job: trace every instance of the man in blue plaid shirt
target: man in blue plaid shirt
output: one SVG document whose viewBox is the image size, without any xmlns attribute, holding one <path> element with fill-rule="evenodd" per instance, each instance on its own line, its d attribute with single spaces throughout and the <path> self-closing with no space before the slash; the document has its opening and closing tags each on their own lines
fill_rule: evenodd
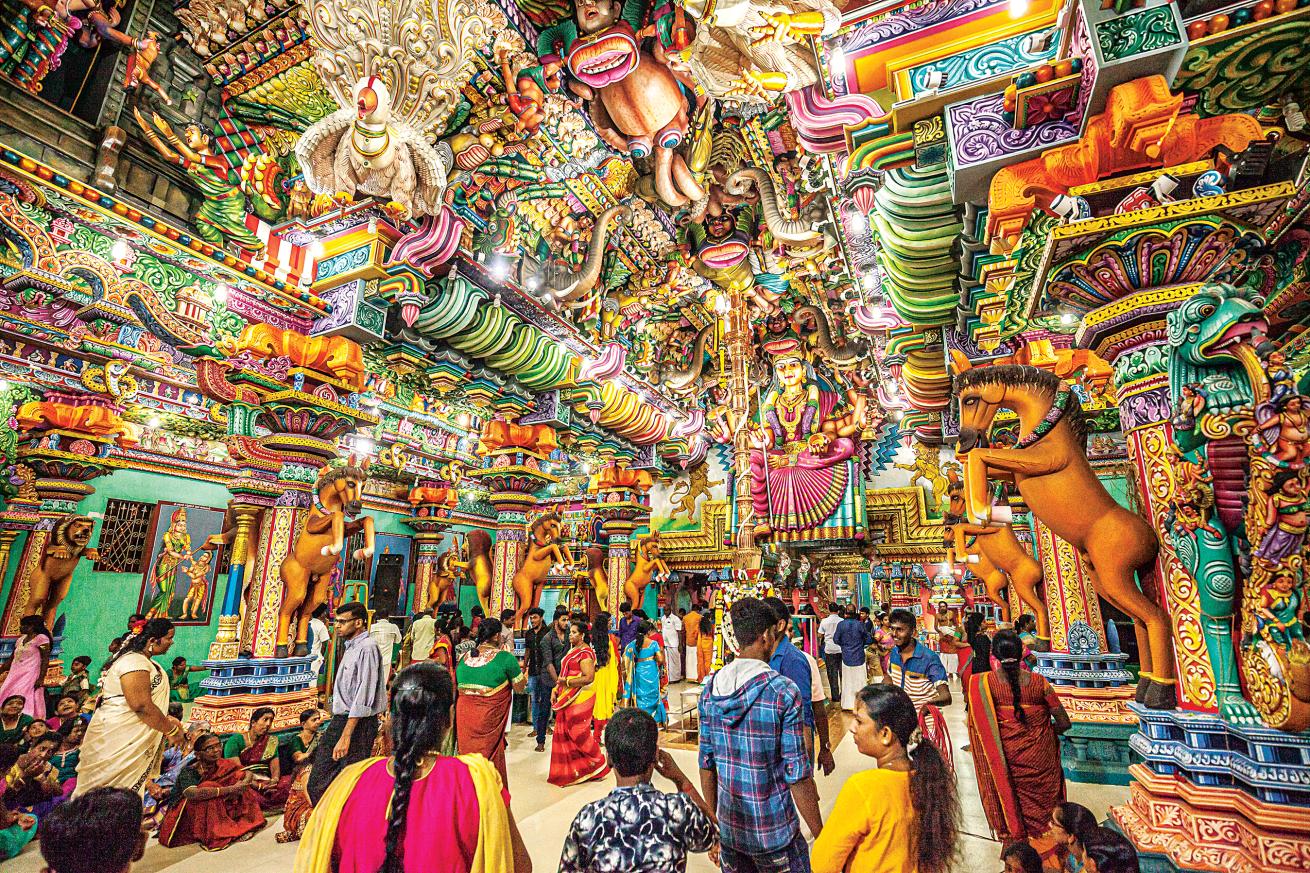
<svg viewBox="0 0 1310 873">
<path fill-rule="evenodd" d="M 700 733 L 699 754 L 702 786 L 706 799 L 715 804 L 719 821 L 722 873 L 810 873 L 809 852 L 796 815 L 798 809 L 812 835 L 818 835 L 822 825 L 812 767 L 804 746 L 802 698 L 794 682 L 768 667 L 768 662 L 778 642 L 777 623 L 770 607 L 758 598 L 744 598 L 731 607 L 732 628 L 740 649 L 736 659 L 706 680 L 700 702 Z"/>
</svg>

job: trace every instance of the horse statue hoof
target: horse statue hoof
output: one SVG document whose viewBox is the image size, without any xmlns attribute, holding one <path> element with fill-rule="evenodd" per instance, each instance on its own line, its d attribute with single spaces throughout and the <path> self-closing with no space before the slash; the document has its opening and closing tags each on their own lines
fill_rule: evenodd
<svg viewBox="0 0 1310 873">
<path fill-rule="evenodd" d="M 1013 522 L 1013 509 L 1007 505 L 997 505 L 992 508 L 991 515 L 991 523 L 995 525 L 1006 525 Z"/>
<path fill-rule="evenodd" d="M 1147 708 L 1155 710 L 1168 710 L 1177 708 L 1177 697 L 1176 684 L 1151 681 L 1146 693 L 1143 703 Z"/>
<path fill-rule="evenodd" d="M 967 555 L 966 558 L 966 564 L 976 564 L 980 563 L 980 555 Z"/>
<path fill-rule="evenodd" d="M 288 657 L 288 645 L 276 645 L 274 657 L 279 658 L 284 658 Z"/>
<path fill-rule="evenodd" d="M 1137 684 L 1135 692 L 1135 702 L 1141 704 L 1145 703 L 1147 692 L 1152 683 L 1149 677 L 1141 676 Z"/>
<path fill-rule="evenodd" d="M 308 656 L 310 653 L 309 647 L 307 642 L 299 642 L 295 647 L 293 654 L 294 657 L 301 657 Z"/>
</svg>

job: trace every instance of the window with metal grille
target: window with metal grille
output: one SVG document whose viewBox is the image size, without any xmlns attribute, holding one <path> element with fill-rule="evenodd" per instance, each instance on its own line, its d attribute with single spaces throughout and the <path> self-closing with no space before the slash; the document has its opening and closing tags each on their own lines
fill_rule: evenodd
<svg viewBox="0 0 1310 873">
<path fill-rule="evenodd" d="M 358 532 L 347 537 L 343 551 L 345 555 L 344 568 L 344 579 L 348 581 L 369 581 L 371 568 L 371 558 L 356 559 L 354 555 L 356 551 L 364 547 L 364 536 L 362 532 Z"/>
<path fill-rule="evenodd" d="M 127 573 L 139 573 L 147 549 L 151 515 L 155 504 L 119 499 L 111 499 L 107 502 L 98 545 L 99 558 L 94 565 L 94 570 L 100 572 Z"/>
</svg>

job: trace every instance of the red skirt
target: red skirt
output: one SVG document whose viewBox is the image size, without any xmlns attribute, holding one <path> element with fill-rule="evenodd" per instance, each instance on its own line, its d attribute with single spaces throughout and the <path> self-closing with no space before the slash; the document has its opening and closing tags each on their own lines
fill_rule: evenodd
<svg viewBox="0 0 1310 873">
<path fill-rule="evenodd" d="M 181 799 L 166 812 L 159 829 L 159 843 L 167 848 L 197 843 L 207 850 L 221 850 L 246 835 L 262 829 L 266 823 L 261 807 L 258 793 L 250 787 L 236 794 L 202 800 Z"/>
<path fill-rule="evenodd" d="M 555 728 L 552 740 L 550 769 L 548 780 L 551 784 L 563 787 L 602 778 L 610 772 L 605 756 L 592 729 L 592 715 L 595 698 L 590 696 L 587 700 L 556 710 Z"/>
<path fill-rule="evenodd" d="M 456 724 L 457 746 L 459 754 L 482 754 L 496 767 L 504 785 L 508 787 L 506 763 L 506 728 L 513 697 L 512 689 L 507 685 L 500 690 L 488 696 L 462 691 L 458 695 L 456 705 Z"/>
</svg>

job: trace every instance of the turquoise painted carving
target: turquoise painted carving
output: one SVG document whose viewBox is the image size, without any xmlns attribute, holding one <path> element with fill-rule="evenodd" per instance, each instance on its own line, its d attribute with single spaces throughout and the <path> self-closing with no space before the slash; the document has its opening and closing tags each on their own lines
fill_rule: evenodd
<svg viewBox="0 0 1310 873">
<path fill-rule="evenodd" d="M 1096 36 L 1105 61 L 1113 61 L 1148 53 L 1179 44 L 1183 41 L 1172 6 L 1159 6 L 1106 20 L 1096 25 Z"/>
<path fill-rule="evenodd" d="M 935 72 L 943 74 L 945 78 L 937 90 L 944 91 L 970 83 L 1028 68 L 1054 58 L 1059 44 L 1058 38 L 1052 38 L 1047 48 L 1038 52 L 1027 51 L 1026 44 L 1029 38 L 1046 32 L 1048 27 L 1014 36 L 937 60 L 910 68 L 908 75 L 914 96 L 927 89 L 929 75 Z"/>
</svg>

